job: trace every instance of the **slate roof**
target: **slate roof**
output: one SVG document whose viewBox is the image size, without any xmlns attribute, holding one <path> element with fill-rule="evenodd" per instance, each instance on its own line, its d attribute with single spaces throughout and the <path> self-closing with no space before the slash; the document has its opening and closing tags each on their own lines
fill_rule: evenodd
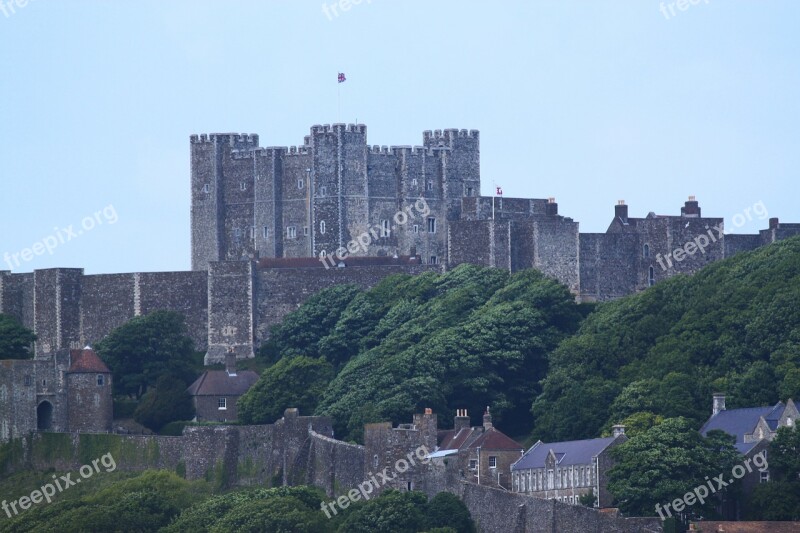
<svg viewBox="0 0 800 533">
<path fill-rule="evenodd" d="M 752 433 L 758 423 L 761 416 L 763 416 L 773 431 L 777 428 L 778 421 L 785 407 L 783 403 L 780 402 L 774 406 L 723 410 L 710 417 L 702 427 L 700 431 L 703 436 L 706 436 L 709 431 L 716 430 L 721 430 L 736 437 L 736 444 L 744 444 L 744 435 L 748 433 Z"/>
<path fill-rule="evenodd" d="M 67 373 L 111 373 L 108 368 L 94 351 L 89 346 L 81 350 L 70 350 L 70 356 L 71 364 Z"/>
<path fill-rule="evenodd" d="M 186 391 L 193 396 L 240 396 L 246 392 L 259 378 L 258 374 L 254 371 L 248 370 L 239 371 L 235 374 L 230 374 L 225 370 L 206 370 Z"/>
<path fill-rule="evenodd" d="M 517 470 L 537 468 L 543 468 L 547 457 L 552 449 L 556 456 L 559 466 L 579 465 L 591 463 L 592 459 L 605 450 L 609 445 L 615 441 L 616 437 L 607 437 L 594 439 L 548 443 L 538 442 L 527 451 L 520 460 L 512 465 L 512 470 Z"/>
</svg>

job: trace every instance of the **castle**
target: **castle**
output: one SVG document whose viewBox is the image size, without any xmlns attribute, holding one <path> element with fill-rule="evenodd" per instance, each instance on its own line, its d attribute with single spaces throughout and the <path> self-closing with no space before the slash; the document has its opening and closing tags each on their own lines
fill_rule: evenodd
<svg viewBox="0 0 800 533">
<path fill-rule="evenodd" d="M 220 134 L 190 136 L 192 271 L 85 275 L 82 269 L 56 268 L 18 274 L 0 270 L 0 312 L 12 315 L 37 334 L 34 361 L 52 362 L 69 351 L 95 342 L 134 317 L 160 309 L 182 312 L 197 347 L 206 351 L 206 363 L 222 363 L 231 350 L 240 358 L 251 357 L 274 325 L 318 290 L 350 282 L 366 289 L 391 274 L 442 271 L 466 262 L 516 271 L 535 267 L 566 285 L 580 301 L 603 301 L 634 293 L 678 273 L 692 273 L 714 261 L 800 233 L 800 224 L 786 224 L 772 217 L 767 228 L 754 235 L 725 235 L 722 218 L 703 217 L 697 199 L 690 198 L 675 216 L 629 217 L 627 204 L 619 203 L 606 233 L 580 233 L 578 222 L 559 214 L 556 200 L 480 197 L 479 132 L 453 129 L 423 133 L 423 146 L 369 147 L 365 125 L 313 126 L 301 147 L 259 147 L 258 135 Z"/>
</svg>

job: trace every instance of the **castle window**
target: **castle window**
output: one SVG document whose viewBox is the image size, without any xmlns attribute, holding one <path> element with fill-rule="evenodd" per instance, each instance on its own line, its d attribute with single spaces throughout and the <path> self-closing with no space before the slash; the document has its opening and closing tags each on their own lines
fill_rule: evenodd
<svg viewBox="0 0 800 533">
<path fill-rule="evenodd" d="M 105 375 L 99 374 L 96 376 L 96 380 L 97 386 L 104 386 L 105 383 L 104 376 Z"/>
<path fill-rule="evenodd" d="M 409 492 L 413 490 L 413 482 L 409 481 L 407 483 L 407 491 L 409 491 Z"/>
<path fill-rule="evenodd" d="M 302 179 L 298 179 L 297 184 L 298 189 L 302 190 L 304 187 L 304 180 Z"/>
<path fill-rule="evenodd" d="M 47 385 L 47 381 L 46 379 L 42 379 L 42 383 L 41 381 L 42 387 L 46 387 Z"/>
<path fill-rule="evenodd" d="M 432 181 L 427 181 L 426 188 L 427 190 L 431 190 L 433 189 L 433 185 Z"/>
<path fill-rule="evenodd" d="M 655 269 L 651 266 L 649 269 L 648 274 L 649 274 L 648 278 L 648 282 L 649 286 L 651 286 L 655 285 L 654 270 Z"/>
<path fill-rule="evenodd" d="M 287 237 L 288 239 L 292 239 L 296 238 L 297 234 L 296 227 L 294 226 L 288 226 L 287 229 Z"/>
<path fill-rule="evenodd" d="M 254 239 L 256 234 L 256 230 L 255 226 L 252 226 L 250 229 L 250 239 Z"/>
<path fill-rule="evenodd" d="M 30 375 L 26 375 L 24 378 L 24 385 L 26 386 L 30 386 L 33 384 L 33 380 L 31 376 Z"/>
<path fill-rule="evenodd" d="M 320 221 L 320 232 L 321 234 L 325 234 L 326 232 L 326 225 L 325 221 Z"/>
<path fill-rule="evenodd" d="M 268 227 L 264 227 L 263 230 L 263 238 L 265 239 L 269 239 L 269 229 Z"/>
<path fill-rule="evenodd" d="M 327 257 L 327 253 L 326 250 L 321 250 L 320 254 L 319 255 L 320 258 L 323 258 Z"/>
<path fill-rule="evenodd" d="M 650 249 L 649 244 L 644 244 L 643 249 L 643 254 L 644 258 L 649 258 L 650 256 Z"/>
<path fill-rule="evenodd" d="M 227 399 L 225 398 L 218 398 L 218 409 L 221 410 L 226 410 L 227 408 Z"/>
<path fill-rule="evenodd" d="M 241 237 L 241 229 L 239 228 L 235 228 L 234 231 L 234 235 L 237 239 Z"/>
<path fill-rule="evenodd" d="M 419 226 L 418 224 L 414 224 L 413 227 L 413 232 L 415 233 L 419 233 Z"/>
<path fill-rule="evenodd" d="M 489 468 L 497 468 L 497 457 L 495 456 L 489 456 Z"/>
<path fill-rule="evenodd" d="M 469 462 L 469 470 L 471 470 L 473 471 L 477 469 L 477 460 L 475 459 L 470 459 Z"/>
<path fill-rule="evenodd" d="M 202 191 L 205 193 L 209 193 L 210 191 L 210 185 L 207 183 L 203 185 L 203 187 Z"/>
<path fill-rule="evenodd" d="M 308 236 L 309 234 L 309 230 L 308 226 L 304 226 L 303 229 L 303 234 L 304 236 Z"/>
<path fill-rule="evenodd" d="M 390 229 L 389 220 L 381 220 L 381 237 L 389 237 L 390 235 Z"/>
<path fill-rule="evenodd" d="M 323 197 L 326 196 L 326 186 L 321 186 L 319 190 L 319 196 Z"/>
<path fill-rule="evenodd" d="M 247 190 L 247 186 L 245 182 L 240 182 L 240 189 L 241 191 L 245 191 Z"/>
<path fill-rule="evenodd" d="M 436 233 L 436 219 L 433 217 L 429 217 L 427 220 L 427 224 L 428 232 L 431 233 Z"/>
<path fill-rule="evenodd" d="M 416 186 L 415 187 L 418 185 L 418 181 L 415 177 L 411 182 L 412 186 Z"/>
<path fill-rule="evenodd" d="M 434 265 L 438 264 L 438 260 L 437 256 L 433 255 L 431 256 L 430 257 L 430 264 Z"/>
<path fill-rule="evenodd" d="M 471 187 L 467 187 L 465 196 L 470 197 L 473 195 L 473 188 Z"/>
<path fill-rule="evenodd" d="M 377 454 L 375 454 L 373 458 L 373 466 L 376 470 L 378 468 L 379 462 L 379 458 Z"/>
</svg>

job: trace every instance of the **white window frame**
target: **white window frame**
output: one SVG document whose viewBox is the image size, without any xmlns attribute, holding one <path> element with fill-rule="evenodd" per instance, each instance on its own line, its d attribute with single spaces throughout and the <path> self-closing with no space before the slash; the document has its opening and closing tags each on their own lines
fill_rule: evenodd
<svg viewBox="0 0 800 533">
<path fill-rule="evenodd" d="M 383 219 L 385 220 L 381 220 L 381 237 L 384 238 L 390 237 L 391 232 L 389 220 L 387 219 Z"/>
<path fill-rule="evenodd" d="M 428 217 L 427 221 L 427 225 L 428 233 L 436 234 L 436 218 L 434 217 Z"/>
<path fill-rule="evenodd" d="M 218 399 L 218 410 L 227 410 L 227 398 L 221 397 L 219 398 Z"/>
<path fill-rule="evenodd" d="M 320 220 L 320 233 L 324 235 L 326 232 L 326 223 L 323 219 L 321 222 Z"/>
<path fill-rule="evenodd" d="M 296 239 L 297 235 L 296 226 L 287 226 L 287 239 Z"/>
</svg>

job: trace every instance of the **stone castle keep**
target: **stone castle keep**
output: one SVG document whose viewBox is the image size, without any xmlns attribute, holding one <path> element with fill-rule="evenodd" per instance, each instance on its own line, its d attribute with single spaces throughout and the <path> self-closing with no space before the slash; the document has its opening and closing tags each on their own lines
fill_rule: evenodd
<svg viewBox="0 0 800 533">
<path fill-rule="evenodd" d="M 536 268 L 562 282 L 582 301 L 601 301 L 632 294 L 677 273 L 691 273 L 714 261 L 800 233 L 800 224 L 786 224 L 770 218 L 768 228 L 755 235 L 716 235 L 703 252 L 665 262 L 670 253 L 724 223 L 722 218 L 702 217 L 699 203 L 691 197 L 674 217 L 649 214 L 644 218 L 629 217 L 627 204 L 619 203 L 606 233 L 580 233 L 578 222 L 559 214 L 556 200 L 480 197 L 479 133 L 474 130 L 424 131 L 422 147 L 368 147 L 365 125 L 313 126 L 301 147 L 259 147 L 258 135 L 220 134 L 190 136 L 191 186 L 192 271 L 87 275 L 80 269 L 43 269 L 28 273 L 0 272 L 0 312 L 13 315 L 36 332 L 35 361 L 45 363 L 100 339 L 132 318 L 162 308 L 183 313 L 197 348 L 207 350 L 206 363 L 221 363 L 231 347 L 239 358 L 252 357 L 271 327 L 315 292 L 338 283 L 354 283 L 366 289 L 390 274 L 448 270 L 463 262 L 516 270 Z M 319 257 L 329 258 L 366 234 L 365 247 L 349 250 L 346 258 L 325 263 Z M 406 213 L 407 220 L 398 219 L 398 212 Z"/>
</svg>

